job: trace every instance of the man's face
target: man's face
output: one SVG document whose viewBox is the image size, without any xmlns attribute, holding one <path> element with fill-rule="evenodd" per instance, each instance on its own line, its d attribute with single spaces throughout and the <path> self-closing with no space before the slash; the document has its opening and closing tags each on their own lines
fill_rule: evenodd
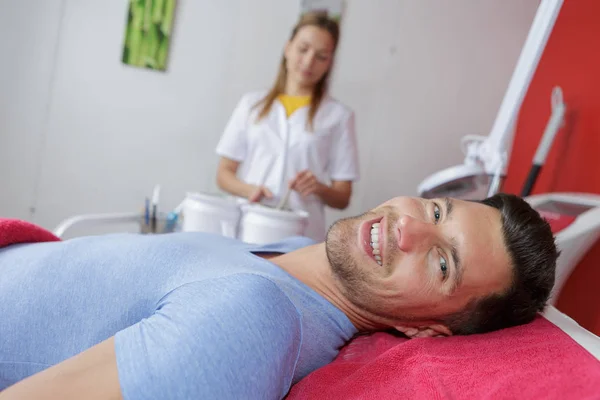
<svg viewBox="0 0 600 400">
<path fill-rule="evenodd" d="M 334 273 L 339 279 L 342 290 L 349 300 L 366 311 L 383 318 L 395 320 L 431 320 L 462 310 L 470 300 L 494 293 L 500 293 L 508 287 L 511 277 L 510 259 L 503 241 L 501 218 L 498 210 L 482 204 L 450 199 L 428 199 L 397 197 L 358 217 L 344 219 L 335 223 L 327 233 L 326 248 L 328 257 Z"/>
</svg>

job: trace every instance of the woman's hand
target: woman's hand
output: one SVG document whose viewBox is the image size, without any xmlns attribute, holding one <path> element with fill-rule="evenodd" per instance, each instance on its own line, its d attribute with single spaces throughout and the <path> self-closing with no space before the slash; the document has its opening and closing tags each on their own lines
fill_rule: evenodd
<svg viewBox="0 0 600 400">
<path fill-rule="evenodd" d="M 312 194 L 316 195 L 327 205 L 333 208 L 340 209 L 344 209 L 348 206 L 352 191 L 352 181 L 337 181 L 333 180 L 330 186 L 324 184 L 318 181 L 314 174 L 310 170 L 305 170 L 298 173 L 289 183 L 289 187 L 304 196 L 308 196 Z"/>
<path fill-rule="evenodd" d="M 223 190 L 235 196 L 246 198 L 251 202 L 258 202 L 265 198 L 272 198 L 273 196 L 269 189 L 263 186 L 252 185 L 242 181 L 237 177 L 237 173 L 240 163 L 237 161 L 229 159 L 225 157 L 221 157 L 217 173 L 217 185 Z"/>
<path fill-rule="evenodd" d="M 263 186 L 254 186 L 253 189 L 248 197 L 249 202 L 259 202 L 264 198 L 270 199 L 273 197 L 272 193 L 267 187 Z"/>
<path fill-rule="evenodd" d="M 289 183 L 289 187 L 299 193 L 303 196 L 308 196 L 312 194 L 320 195 L 325 185 L 318 181 L 314 174 L 309 170 L 303 170 L 296 175 Z"/>
</svg>

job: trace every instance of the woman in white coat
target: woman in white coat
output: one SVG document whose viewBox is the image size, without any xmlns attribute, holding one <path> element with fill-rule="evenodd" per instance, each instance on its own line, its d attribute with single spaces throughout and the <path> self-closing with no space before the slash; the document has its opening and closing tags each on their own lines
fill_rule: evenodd
<svg viewBox="0 0 600 400">
<path fill-rule="evenodd" d="M 274 85 L 269 91 L 255 92 L 244 95 L 233 112 L 217 147 L 217 154 L 221 156 L 217 174 L 217 183 L 222 190 L 253 202 L 276 205 L 288 188 L 292 189 L 288 202 L 288 208 L 306 210 L 310 215 L 305 235 L 319 241 L 324 240 L 326 232 L 324 206 L 343 209 L 348 206 L 352 191 L 352 182 L 359 178 L 358 154 L 353 111 L 328 95 L 327 90 L 329 76 L 339 38 L 338 23 L 321 14 L 308 13 L 301 18 L 285 47 L 278 75 Z"/>
</svg>

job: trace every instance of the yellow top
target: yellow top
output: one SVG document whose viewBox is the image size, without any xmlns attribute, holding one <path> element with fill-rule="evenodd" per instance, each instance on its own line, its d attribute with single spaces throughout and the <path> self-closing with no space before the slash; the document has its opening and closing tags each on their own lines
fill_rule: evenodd
<svg viewBox="0 0 600 400">
<path fill-rule="evenodd" d="M 292 96 L 283 94 L 278 96 L 278 100 L 281 102 L 285 109 L 288 119 L 297 109 L 310 105 L 311 100 L 311 96 Z"/>
</svg>

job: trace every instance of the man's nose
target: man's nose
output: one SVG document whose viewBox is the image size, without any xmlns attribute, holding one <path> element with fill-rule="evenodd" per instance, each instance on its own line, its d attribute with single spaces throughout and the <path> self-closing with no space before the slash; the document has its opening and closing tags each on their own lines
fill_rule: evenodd
<svg viewBox="0 0 600 400">
<path fill-rule="evenodd" d="M 402 215 L 398 221 L 398 245 L 401 251 L 406 252 L 413 252 L 425 248 L 430 248 L 436 236 L 435 225 L 431 223 L 406 215 Z"/>
</svg>

